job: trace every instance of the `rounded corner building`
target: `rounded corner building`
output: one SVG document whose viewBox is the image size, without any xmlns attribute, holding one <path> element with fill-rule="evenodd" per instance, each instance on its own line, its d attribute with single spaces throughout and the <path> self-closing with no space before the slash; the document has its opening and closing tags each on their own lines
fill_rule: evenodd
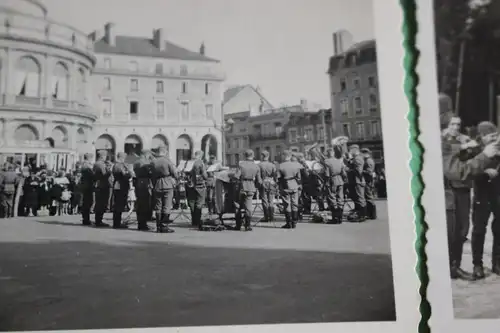
<svg viewBox="0 0 500 333">
<path fill-rule="evenodd" d="M 94 54 L 92 40 L 84 33 L 70 26 L 49 20 L 46 7 L 37 0 L 2 0 L 0 6 L 0 163 L 8 161 L 35 166 L 46 165 L 49 169 L 70 168 L 85 152 L 93 152 L 93 126 L 97 117 L 91 105 L 90 75 L 96 61 Z"/>
</svg>

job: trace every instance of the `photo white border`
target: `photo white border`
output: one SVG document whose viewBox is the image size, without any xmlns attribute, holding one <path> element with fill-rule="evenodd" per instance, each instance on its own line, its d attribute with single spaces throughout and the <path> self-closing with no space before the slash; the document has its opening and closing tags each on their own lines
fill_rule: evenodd
<svg viewBox="0 0 500 333">
<path fill-rule="evenodd" d="M 207 333 L 224 332 L 314 332 L 385 333 L 416 332 L 421 317 L 419 312 L 420 296 L 418 290 L 420 283 L 416 274 L 415 231 L 413 208 L 413 199 L 410 189 L 411 172 L 409 168 L 410 155 L 408 135 L 409 128 L 407 119 L 408 105 L 403 86 L 405 74 L 402 66 L 404 54 L 402 42 L 402 9 L 398 0 L 365 0 L 374 2 L 375 34 L 376 35 L 380 99 L 382 114 L 382 126 L 384 141 L 384 154 L 387 179 L 388 205 L 391 248 L 397 322 L 361 322 L 339 323 L 299 324 L 228 326 L 182 327 L 163 328 L 115 329 L 106 331 L 146 332 L 176 332 L 187 333 L 202 332 Z M 92 332 L 101 330 L 84 330 L 80 332 Z M 360 275 L 364 269 L 360 266 Z"/>
<path fill-rule="evenodd" d="M 417 69 L 420 80 L 418 90 L 420 111 L 421 141 L 425 148 L 424 163 L 422 174 L 425 185 L 422 201 L 425 211 L 425 219 L 429 226 L 427 237 L 428 243 L 426 247 L 428 271 L 429 276 L 428 299 L 431 305 L 431 317 L 429 321 L 432 332 L 486 332 L 499 332 L 500 320 L 474 319 L 454 319 L 454 313 L 448 255 L 445 203 L 443 180 L 443 170 L 440 137 L 440 128 L 438 94 L 435 36 L 433 0 L 418 0 L 417 5 L 417 17 L 419 24 L 419 30 L 417 38 L 417 46 L 421 53 Z"/>
</svg>

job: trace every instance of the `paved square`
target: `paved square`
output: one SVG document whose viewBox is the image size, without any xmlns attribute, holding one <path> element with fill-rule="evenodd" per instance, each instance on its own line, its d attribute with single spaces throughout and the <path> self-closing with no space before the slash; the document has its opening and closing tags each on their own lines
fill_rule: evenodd
<svg viewBox="0 0 500 333">
<path fill-rule="evenodd" d="M 177 225 L 175 234 L 161 234 L 132 231 L 108 230 L 79 226 L 79 216 L 26 218 L 0 221 L 0 330 L 17 330 L 85 329 L 139 327 L 216 325 L 395 320 L 394 288 L 390 253 L 386 201 L 378 203 L 380 219 L 359 224 L 332 225 L 301 223 L 295 231 L 263 226 L 254 228 L 254 232 L 197 232 L 184 225 Z"/>
</svg>

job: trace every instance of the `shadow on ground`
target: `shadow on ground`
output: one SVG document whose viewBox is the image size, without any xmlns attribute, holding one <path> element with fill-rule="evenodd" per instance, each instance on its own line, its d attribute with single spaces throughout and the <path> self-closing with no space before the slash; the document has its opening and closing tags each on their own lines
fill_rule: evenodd
<svg viewBox="0 0 500 333">
<path fill-rule="evenodd" d="M 52 241 L 33 243 L 0 243 L 0 330 L 96 329 L 179 326 L 368 321 L 395 321 L 395 306 L 391 260 L 390 255 L 336 253 L 286 250 L 209 248 L 170 244 L 128 242 L 121 244 L 110 244 L 76 241 L 69 242 Z"/>
</svg>

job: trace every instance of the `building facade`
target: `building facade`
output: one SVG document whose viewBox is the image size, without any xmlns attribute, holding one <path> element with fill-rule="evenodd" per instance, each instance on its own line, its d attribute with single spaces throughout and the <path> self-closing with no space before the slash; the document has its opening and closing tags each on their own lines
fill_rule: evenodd
<svg viewBox="0 0 500 333">
<path fill-rule="evenodd" d="M 306 153 L 314 144 L 323 152 L 325 152 L 326 148 L 330 145 L 333 138 L 333 133 L 331 109 L 323 109 L 313 113 L 295 113 L 291 115 L 285 128 L 286 140 L 288 148 L 292 151 Z"/>
<path fill-rule="evenodd" d="M 204 150 L 205 156 L 214 155 L 222 160 L 222 132 L 223 120 L 221 102 L 221 84 L 225 78 L 220 62 L 205 55 L 205 47 L 202 43 L 198 52 L 189 51 L 165 40 L 163 29 L 156 29 L 151 37 L 142 38 L 116 35 L 116 27 L 111 23 L 107 23 L 102 31 L 97 31 L 91 34 L 97 61 L 92 77 L 93 97 L 98 113 L 95 125 L 96 138 L 95 149 L 104 149 L 114 153 L 121 151 L 132 154 L 144 149 L 156 149 L 161 146 L 169 147 L 170 158 L 175 161 L 191 159 L 195 150 Z"/>
<path fill-rule="evenodd" d="M 0 7 L 0 80 L 0 148 L 1 162 L 8 160 L 36 166 L 45 164 L 52 168 L 65 168 L 73 164 L 81 154 L 92 150 L 93 128 L 96 116 L 91 106 L 90 81 L 91 73 L 96 60 L 93 54 L 93 46 L 87 35 L 71 27 L 48 19 L 47 10 L 40 2 L 32 0 L 13 3 L 8 6 L 7 2 Z"/>
<path fill-rule="evenodd" d="M 248 84 L 230 87 L 224 92 L 223 103 L 223 110 L 227 128 L 225 132 L 225 161 L 227 165 L 236 166 L 243 157 L 244 152 L 250 148 L 250 130 L 249 123 L 251 118 L 259 115 L 273 108 L 271 104 L 261 93 L 259 89 Z"/>
<path fill-rule="evenodd" d="M 381 121 L 381 113 L 379 101 L 376 49 L 375 40 L 359 42 L 343 53 L 330 58 L 328 73 L 330 80 L 333 131 L 335 136 L 344 135 L 349 137 L 351 143 L 359 144 L 363 148 L 370 148 L 377 163 L 383 163 L 383 151 Z"/>
</svg>

